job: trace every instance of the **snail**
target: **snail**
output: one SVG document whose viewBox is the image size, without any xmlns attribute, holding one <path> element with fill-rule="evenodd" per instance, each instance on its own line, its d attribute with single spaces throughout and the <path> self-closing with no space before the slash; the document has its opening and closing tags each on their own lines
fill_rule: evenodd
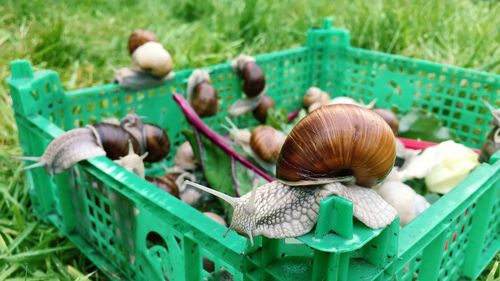
<svg viewBox="0 0 500 281">
<path fill-rule="evenodd" d="M 145 169 L 143 160 L 145 159 L 148 153 L 149 152 L 147 152 L 141 156 L 137 155 L 134 150 L 133 143 L 132 145 L 132 140 L 129 139 L 129 151 L 127 155 L 123 157 L 119 157 L 119 159 L 118 160 L 114 160 L 114 162 L 122 166 L 129 171 L 134 173 L 140 177 L 144 179 L 145 177 Z"/>
<path fill-rule="evenodd" d="M 261 101 L 265 96 L 265 77 L 261 68 L 256 63 L 254 58 L 246 55 L 240 55 L 230 63 L 233 69 L 243 81 L 243 91 L 245 94 L 246 98 L 237 100 L 230 108 L 229 112 L 231 116 L 236 116 L 254 111 L 254 115 L 258 114 L 257 118 L 265 119 L 267 109 L 271 104 L 269 100 L 262 104 L 262 108 L 255 112 L 261 103 Z"/>
<path fill-rule="evenodd" d="M 194 170 L 196 167 L 196 159 L 192 148 L 189 142 L 187 141 L 180 145 L 175 156 L 174 161 L 175 166 L 180 168 L 184 170 Z"/>
<path fill-rule="evenodd" d="M 281 149 L 287 136 L 283 133 L 270 126 L 262 125 L 255 128 L 252 132 L 250 140 L 250 146 L 253 152 L 262 160 L 269 163 L 276 163 L 278 159 Z"/>
<path fill-rule="evenodd" d="M 129 37 L 128 42 L 128 50 L 131 55 L 133 54 L 136 49 L 145 43 L 150 42 L 156 42 L 158 41 L 157 37 L 154 33 L 147 30 L 138 29 L 133 32 Z"/>
<path fill-rule="evenodd" d="M 263 96 L 258 105 L 253 111 L 253 114 L 258 121 L 262 123 L 266 122 L 268 112 L 270 108 L 274 108 L 275 107 L 275 103 L 272 98 L 271 98 L 267 96 Z"/>
<path fill-rule="evenodd" d="M 152 183 L 159 188 L 175 197 L 180 198 L 180 192 L 178 187 L 176 183 L 176 179 L 178 178 L 179 174 L 166 174 L 165 176 L 159 177 L 146 177 L 146 180 Z"/>
<path fill-rule="evenodd" d="M 391 111 L 386 109 L 378 108 L 371 109 L 384 119 L 388 124 L 391 128 L 395 136 L 399 135 L 398 134 L 399 128 L 399 121 L 396 115 Z"/>
<path fill-rule="evenodd" d="M 226 117 L 226 120 L 230 126 L 229 127 L 223 124 L 222 123 L 222 127 L 226 129 L 229 132 L 230 138 L 238 144 L 245 147 L 250 147 L 250 145 L 251 133 L 249 129 L 240 129 L 233 123 L 229 117 Z"/>
<path fill-rule="evenodd" d="M 490 111 L 493 117 L 493 122 L 494 128 L 490 132 L 487 137 L 486 141 L 483 145 L 479 157 L 479 161 L 480 163 L 484 162 L 488 162 L 490 158 L 494 153 L 500 149 L 500 109 L 495 109 L 492 105 L 487 102 L 483 100 L 483 102 L 487 107 Z"/>
<path fill-rule="evenodd" d="M 370 228 L 384 228 L 396 218 L 396 211 L 387 203 L 370 187 L 381 181 L 391 170 L 395 157 L 395 138 L 390 128 L 382 118 L 368 109 L 351 105 L 334 105 L 324 106 L 305 117 L 294 127 L 286 139 L 279 156 L 276 169 L 278 179 L 257 188 L 239 198 L 234 198 L 225 194 L 196 183 L 186 181 L 185 184 L 208 192 L 228 202 L 234 209 L 232 221 L 229 228 L 248 236 L 252 245 L 254 235 L 263 235 L 269 238 L 287 238 L 299 236 L 309 232 L 316 223 L 321 201 L 328 196 L 335 194 L 353 201 L 353 215 Z"/>
<path fill-rule="evenodd" d="M 243 91 L 248 98 L 253 98 L 258 96 L 264 91 L 266 82 L 265 77 L 262 70 L 253 57 L 248 56 L 244 55 L 239 55 L 232 63 L 232 67 L 235 72 L 243 79 Z"/>
<path fill-rule="evenodd" d="M 90 125 L 85 128 L 78 128 L 65 132 L 50 143 L 41 157 L 20 157 L 21 160 L 37 161 L 38 162 L 23 169 L 30 169 L 38 167 L 45 167 L 49 174 L 60 173 L 83 160 L 101 156 L 108 156 L 111 160 L 116 160 L 129 154 L 130 144 L 136 153 L 143 155 L 148 152 L 143 161 L 150 162 L 157 162 L 164 158 L 168 153 L 170 146 L 170 142 L 168 137 L 164 130 L 152 124 L 142 123 L 137 115 L 133 114 L 129 114 L 121 121 L 121 125 L 103 122 Z"/>
<path fill-rule="evenodd" d="M 130 36 L 128 42 L 128 50 L 132 57 L 132 66 L 121 68 L 115 71 L 114 81 L 123 87 L 135 90 L 141 90 L 154 87 L 158 87 L 174 76 L 173 71 L 173 64 L 172 59 L 168 51 L 159 43 L 155 34 L 145 30 L 135 30 Z"/>
<path fill-rule="evenodd" d="M 380 196 L 396 210 L 400 219 L 400 225 L 403 226 L 407 224 L 427 209 L 430 205 L 424 197 L 416 193 L 410 186 L 398 181 L 385 181 L 383 184 L 376 188 L 376 190 Z"/>
<path fill-rule="evenodd" d="M 138 70 L 150 73 L 155 77 L 159 78 L 163 78 L 167 76 L 172 70 L 173 66 L 172 59 L 168 51 L 159 43 L 150 41 L 145 43 L 137 48 L 132 55 L 133 62 L 133 66 Z"/>
<path fill-rule="evenodd" d="M 316 87 L 310 87 L 306 92 L 306 94 L 304 95 L 302 100 L 304 105 L 308 110 L 308 112 L 311 112 L 323 105 L 327 104 L 330 100 L 330 98 L 329 94 Z"/>
<path fill-rule="evenodd" d="M 201 117 L 205 117 L 212 116 L 216 114 L 218 110 L 218 105 L 217 94 L 214 88 L 211 84 L 210 78 L 208 72 L 203 70 L 194 70 L 188 79 L 188 83 L 187 90 L 188 100 L 197 114 Z"/>
</svg>

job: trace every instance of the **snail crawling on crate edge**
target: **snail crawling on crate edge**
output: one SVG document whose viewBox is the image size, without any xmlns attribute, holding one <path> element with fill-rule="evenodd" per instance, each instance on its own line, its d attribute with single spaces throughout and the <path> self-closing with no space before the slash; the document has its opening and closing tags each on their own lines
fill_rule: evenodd
<svg viewBox="0 0 500 281">
<path fill-rule="evenodd" d="M 490 112 L 493 117 L 492 123 L 494 126 L 488 135 L 486 141 L 483 145 L 479 157 L 479 162 L 488 162 L 490 158 L 494 153 L 500 149 L 500 109 L 496 109 L 488 102 L 483 100 L 483 102 L 490 111 Z"/>
<path fill-rule="evenodd" d="M 391 129 L 382 118 L 370 110 L 354 105 L 332 105 L 319 108 L 300 121 L 292 130 L 286 140 L 280 153 L 276 168 L 277 180 L 266 184 L 239 198 L 235 198 L 201 185 L 187 181 L 184 183 L 210 193 L 228 202 L 234 209 L 232 221 L 229 228 L 248 236 L 252 244 L 254 235 L 263 235 L 269 238 L 286 238 L 300 236 L 310 231 L 316 223 L 318 215 L 320 202 L 326 197 L 334 194 L 352 201 L 355 217 L 370 228 L 381 228 L 391 223 L 396 218 L 396 211 L 377 194 L 371 187 L 380 182 L 391 171 L 395 158 L 395 138 Z"/>
<path fill-rule="evenodd" d="M 147 123 L 143 123 L 137 115 L 133 114 L 129 114 L 117 124 L 106 122 L 101 122 L 82 128 L 78 128 L 67 131 L 52 141 L 48 146 L 42 156 L 38 157 L 20 157 L 18 159 L 38 162 L 24 168 L 25 170 L 40 167 L 45 167 L 50 174 L 60 173 L 83 160 L 101 156 L 107 156 L 113 160 L 118 160 L 122 157 L 129 155 L 129 142 L 135 152 L 139 155 L 143 155 L 145 162 L 157 162 L 163 159 L 168 154 L 170 147 L 170 141 L 165 131 L 161 128 L 155 125 Z"/>
</svg>

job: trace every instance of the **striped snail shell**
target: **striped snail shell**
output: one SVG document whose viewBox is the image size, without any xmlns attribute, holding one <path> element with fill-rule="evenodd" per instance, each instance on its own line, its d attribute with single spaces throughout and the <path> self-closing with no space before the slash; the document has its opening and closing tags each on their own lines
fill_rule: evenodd
<svg viewBox="0 0 500 281">
<path fill-rule="evenodd" d="M 336 105 L 324 106 L 314 111 L 304 118 L 292 129 L 283 146 L 277 163 L 276 172 L 278 178 L 289 185 L 304 185 L 321 183 L 341 176 L 354 176 L 357 185 L 370 187 L 379 182 L 390 172 L 395 160 L 395 139 L 392 130 L 380 116 L 370 110 L 354 105 L 340 104 Z"/>
<path fill-rule="evenodd" d="M 262 125 L 255 128 L 251 134 L 250 143 L 250 147 L 259 158 L 266 162 L 271 163 L 275 163 L 278 159 L 281 149 L 286 138 L 286 135 L 283 133 L 270 126 Z"/>
</svg>

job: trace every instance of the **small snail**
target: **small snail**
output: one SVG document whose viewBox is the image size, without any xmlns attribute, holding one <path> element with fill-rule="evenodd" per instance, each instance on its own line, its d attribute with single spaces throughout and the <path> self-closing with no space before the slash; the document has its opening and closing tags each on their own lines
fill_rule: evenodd
<svg viewBox="0 0 500 281">
<path fill-rule="evenodd" d="M 253 110 L 253 114 L 258 121 L 262 123 L 266 122 L 268 112 L 270 108 L 274 108 L 275 107 L 275 103 L 272 98 L 271 98 L 267 96 L 263 96 L 258 106 Z"/>
<path fill-rule="evenodd" d="M 168 153 L 170 146 L 170 142 L 168 137 L 164 130 L 152 124 L 142 123 L 137 115 L 130 114 L 121 121 L 121 125 L 104 122 L 97 123 L 83 128 L 76 128 L 64 133 L 50 143 L 44 153 L 41 157 L 21 157 L 20 159 L 25 160 L 36 161 L 38 162 L 24 168 L 29 169 L 39 167 L 45 167 L 50 174 L 59 173 L 65 170 L 80 161 L 100 156 L 107 156 L 113 160 L 116 160 L 129 154 L 129 145 L 131 145 L 136 153 L 142 155 L 148 153 L 144 160 L 145 162 L 157 162 L 164 158 Z"/>
<path fill-rule="evenodd" d="M 114 81 L 123 87 L 135 90 L 141 90 L 149 88 L 157 87 L 163 84 L 174 76 L 172 59 L 169 53 L 159 42 L 155 34 L 145 30 L 136 30 L 129 36 L 128 45 L 128 50 L 132 57 L 132 65 L 129 67 L 125 67 L 115 70 Z"/>
<path fill-rule="evenodd" d="M 131 55 L 133 54 L 136 49 L 145 43 L 150 42 L 157 42 L 158 40 L 156 35 L 152 32 L 145 30 L 139 29 L 135 31 L 129 36 L 128 43 L 128 50 Z"/>
<path fill-rule="evenodd" d="M 262 70 L 256 63 L 254 58 L 246 55 L 241 55 L 234 59 L 231 64 L 233 69 L 243 80 L 243 91 L 247 98 L 237 100 L 230 108 L 229 111 L 231 116 L 236 116 L 248 113 L 254 111 L 254 115 L 260 120 L 265 119 L 269 107 L 272 107 L 272 100 L 267 100 L 262 103 L 261 102 L 265 96 L 265 78 Z M 262 107 L 258 109 L 260 105 Z"/>
<path fill-rule="evenodd" d="M 396 210 L 400 218 L 400 225 L 403 226 L 410 222 L 428 208 L 430 205 L 424 197 L 418 194 L 409 186 L 399 181 L 386 181 L 380 186 L 376 188 L 379 195 Z"/>
<path fill-rule="evenodd" d="M 310 87 L 307 91 L 302 100 L 304 105 L 308 110 L 310 112 L 311 112 L 323 105 L 327 104 L 330 100 L 330 98 L 329 94 L 316 87 Z"/>
<path fill-rule="evenodd" d="M 179 174 L 175 174 L 171 173 L 172 174 L 166 174 L 165 176 L 154 178 L 156 177 L 146 177 L 146 180 L 152 183 L 159 188 L 175 197 L 180 198 L 180 192 L 178 187 L 176 183 L 176 180 L 179 176 Z"/>
<path fill-rule="evenodd" d="M 493 121 L 492 122 L 494 126 L 488 135 L 486 141 L 483 145 L 479 157 L 479 161 L 480 163 L 484 162 L 488 162 L 490 158 L 494 153 L 500 149 L 500 109 L 495 109 L 492 105 L 487 102 L 483 100 L 483 101 L 490 111 L 493 117 Z"/>
<path fill-rule="evenodd" d="M 328 196 L 335 194 L 352 201 L 354 216 L 370 228 L 384 227 L 393 221 L 397 212 L 370 187 L 381 181 L 391 170 L 395 157 L 395 138 L 390 128 L 382 118 L 368 109 L 351 105 L 334 105 L 324 106 L 305 117 L 292 129 L 281 150 L 276 169 L 278 180 L 266 184 L 239 198 L 235 198 L 201 185 L 186 180 L 185 184 L 201 189 L 223 199 L 233 206 L 234 212 L 230 228 L 247 235 L 253 244 L 253 236 L 261 234 L 270 238 L 282 238 L 295 237 L 309 232 L 316 223 L 321 201 Z M 340 181 L 349 185 L 344 186 Z"/>
<path fill-rule="evenodd" d="M 232 66 L 234 71 L 243 79 L 243 91 L 248 98 L 253 98 L 259 95 L 264 91 L 266 82 L 265 77 L 262 70 L 253 57 L 248 56 L 244 55 L 240 55 L 232 62 Z"/>
<path fill-rule="evenodd" d="M 134 173 L 140 177 L 144 179 L 145 177 L 145 169 L 143 160 L 144 160 L 148 153 L 148 152 L 141 156 L 137 155 L 134 150 L 132 143 L 132 140 L 129 140 L 129 151 L 127 155 L 123 157 L 119 157 L 119 159 L 118 160 L 114 160 L 114 162 L 122 166 L 129 171 Z"/>
<path fill-rule="evenodd" d="M 226 129 L 229 133 L 230 136 L 233 141 L 242 146 L 249 147 L 250 145 L 251 133 L 249 129 L 240 129 L 233 123 L 229 117 L 226 117 L 226 120 L 230 126 L 229 127 L 223 124 L 222 123 L 222 127 Z"/>
<path fill-rule="evenodd" d="M 160 78 L 164 78 L 172 71 L 173 67 L 172 59 L 168 51 L 159 43 L 150 41 L 145 43 L 137 48 L 132 55 L 133 62 L 133 66 L 138 70 L 150 73 L 155 77 Z"/>
<path fill-rule="evenodd" d="M 194 170 L 196 167 L 196 159 L 194 155 L 193 149 L 188 141 L 186 141 L 178 148 L 174 161 L 175 166 L 185 170 Z"/>
<path fill-rule="evenodd" d="M 210 212 L 204 212 L 203 214 L 208 217 L 220 224 L 224 226 L 227 226 L 225 220 L 220 216 L 214 213 Z"/>
<path fill-rule="evenodd" d="M 371 109 L 384 119 L 388 124 L 391 128 L 395 136 L 399 135 L 398 134 L 399 128 L 399 121 L 396 115 L 391 111 L 386 109 L 378 108 Z"/>
<path fill-rule="evenodd" d="M 254 153 L 261 159 L 266 162 L 271 163 L 276 163 L 278 159 L 281 149 L 287 136 L 283 133 L 270 126 L 265 125 L 261 125 L 254 129 L 251 135 L 250 142 L 250 146 Z"/>
<path fill-rule="evenodd" d="M 212 116 L 216 114 L 218 110 L 218 97 L 216 92 L 214 88 L 211 84 L 210 78 L 208 72 L 203 70 L 194 70 L 188 80 L 188 88 L 187 92 L 188 96 L 188 100 L 197 114 L 201 117 L 207 117 Z"/>
</svg>

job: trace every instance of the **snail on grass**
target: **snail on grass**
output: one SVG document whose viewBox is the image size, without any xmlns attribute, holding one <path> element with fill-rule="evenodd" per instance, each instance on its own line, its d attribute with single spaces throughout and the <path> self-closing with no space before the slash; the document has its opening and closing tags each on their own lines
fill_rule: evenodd
<svg viewBox="0 0 500 281">
<path fill-rule="evenodd" d="M 132 63 L 130 67 L 120 68 L 115 73 L 115 81 L 123 87 L 138 90 L 158 86 L 164 83 L 167 78 L 172 75 L 173 63 L 170 53 L 159 43 L 155 34 L 146 30 L 136 30 L 129 36 L 128 45 L 128 50 L 132 57 Z"/>
<path fill-rule="evenodd" d="M 276 173 L 278 179 L 257 188 L 239 198 L 235 198 L 201 185 L 188 181 L 184 183 L 210 193 L 228 202 L 234 209 L 232 221 L 229 228 L 248 236 L 252 245 L 254 236 L 263 235 L 269 238 L 286 238 L 300 236 L 310 231 L 316 223 L 318 215 L 320 202 L 326 197 L 334 194 L 353 201 L 354 216 L 370 228 L 381 228 L 391 223 L 396 218 L 396 211 L 377 194 L 371 187 L 383 180 L 393 167 L 395 156 L 395 138 L 391 129 L 382 118 L 370 110 L 355 105 L 333 105 L 321 107 L 302 119 L 292 130 L 286 139 L 278 158 Z"/>
</svg>

